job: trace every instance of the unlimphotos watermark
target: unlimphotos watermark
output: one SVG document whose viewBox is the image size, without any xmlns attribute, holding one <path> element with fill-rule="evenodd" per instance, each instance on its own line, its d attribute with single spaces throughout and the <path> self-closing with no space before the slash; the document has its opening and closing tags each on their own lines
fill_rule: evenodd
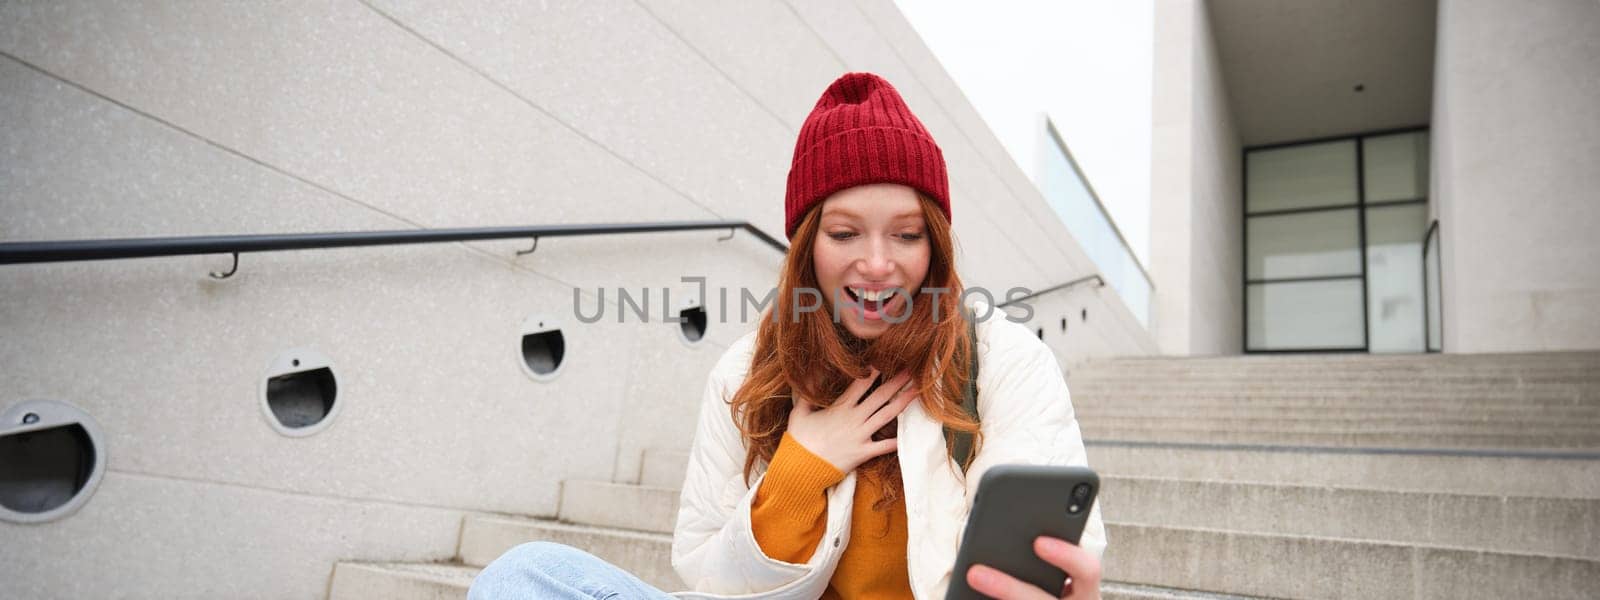
<svg viewBox="0 0 1600 600">
<path fill-rule="evenodd" d="M 833 303 L 824 302 L 826 295 L 816 288 L 800 287 L 793 290 L 791 318 L 798 323 L 800 315 L 818 312 L 831 305 L 831 319 L 837 324 L 847 309 L 865 309 L 870 303 L 884 321 L 897 324 L 906 321 L 914 313 L 914 302 L 923 297 L 932 304 L 932 319 L 940 321 L 940 297 L 953 292 L 947 287 L 922 287 L 915 295 L 905 288 L 895 287 L 884 289 L 876 302 L 860 299 L 842 289 L 834 291 Z M 617 287 L 617 323 L 626 323 L 630 310 L 641 323 L 650 323 L 651 288 L 640 288 L 637 296 L 625 288 Z M 776 300 L 779 291 L 775 286 L 758 298 L 749 288 L 739 287 L 738 292 L 739 322 L 749 322 L 751 307 L 758 315 Z M 596 288 L 597 299 L 592 314 L 586 314 L 582 307 L 582 290 L 573 288 L 573 311 L 576 318 L 583 323 L 595 323 L 604 319 L 607 308 L 606 288 Z M 1027 322 L 1033 318 L 1033 308 L 1021 300 L 1034 295 L 1029 288 L 1013 287 L 1006 290 L 1004 305 L 1021 309 L 1025 316 L 1013 316 L 1010 312 L 1001 311 L 1007 320 L 1019 323 Z M 975 295 L 982 296 L 986 302 L 985 314 L 974 314 L 970 317 L 981 323 L 993 317 L 997 305 L 994 294 L 982 286 L 963 288 L 958 303 L 966 307 L 968 299 Z M 672 288 L 662 287 L 661 292 L 661 322 L 684 323 L 687 319 L 679 314 L 671 299 Z M 698 284 L 698 301 L 693 307 L 706 308 L 707 289 L 706 276 L 680 277 L 681 282 Z M 729 287 L 717 287 L 720 323 L 728 323 Z M 886 310 L 893 304 L 893 298 L 903 299 L 892 311 Z M 778 311 L 771 311 L 771 321 L 778 322 Z M 969 318 L 965 312 L 960 317 Z"/>
</svg>

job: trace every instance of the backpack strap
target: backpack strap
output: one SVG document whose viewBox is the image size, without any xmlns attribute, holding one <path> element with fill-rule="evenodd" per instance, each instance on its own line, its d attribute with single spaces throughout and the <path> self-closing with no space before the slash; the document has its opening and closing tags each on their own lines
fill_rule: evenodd
<svg viewBox="0 0 1600 600">
<path fill-rule="evenodd" d="M 979 363 L 975 327 L 975 316 L 971 311 L 966 311 L 969 336 L 969 379 L 964 391 L 962 406 L 965 413 L 975 421 L 979 421 L 977 398 L 977 384 Z M 953 430 L 946 426 L 947 439 L 951 440 L 949 451 L 951 458 L 964 474 L 972 457 L 974 437 L 971 433 Z"/>
</svg>

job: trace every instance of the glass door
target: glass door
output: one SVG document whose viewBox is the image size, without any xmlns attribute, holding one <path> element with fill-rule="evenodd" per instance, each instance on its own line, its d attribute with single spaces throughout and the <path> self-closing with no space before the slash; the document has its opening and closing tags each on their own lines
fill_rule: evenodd
<svg viewBox="0 0 1600 600">
<path fill-rule="evenodd" d="M 1422 352 L 1425 348 L 1423 297 L 1422 244 L 1427 214 L 1427 132 L 1418 130 L 1247 149 L 1245 155 L 1245 324 L 1246 352 L 1370 351 L 1375 352 Z"/>
</svg>

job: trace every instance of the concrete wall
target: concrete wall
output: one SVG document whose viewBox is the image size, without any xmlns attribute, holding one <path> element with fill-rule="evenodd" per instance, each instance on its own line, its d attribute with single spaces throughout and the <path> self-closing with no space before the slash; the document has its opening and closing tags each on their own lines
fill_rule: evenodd
<svg viewBox="0 0 1600 600">
<path fill-rule="evenodd" d="M 1199 38 L 1194 52 L 1196 85 L 1194 104 L 1196 135 L 1193 150 L 1194 161 L 1190 251 L 1192 273 L 1190 302 L 1196 307 L 1190 322 L 1190 355 L 1239 354 L 1242 350 L 1243 249 L 1241 147 L 1237 136 L 1209 18 L 1196 19 Z"/>
<path fill-rule="evenodd" d="M 1586 0 L 1508 3 L 1491 0 L 1442 0 L 1439 4 L 1433 116 L 1433 195 L 1442 241 L 1444 351 L 1465 353 L 1600 349 L 1600 237 L 1600 169 L 1600 58 L 1600 4 Z"/>
<path fill-rule="evenodd" d="M 949 161 L 960 267 L 970 286 L 1044 288 L 1089 272 L 1091 263 L 888 0 L 706 3 L 668 0 L 444 5 L 397 1 L 307 4 L 7 3 L 0 14 L 0 239 L 6 241 L 700 219 L 745 219 L 774 234 L 781 232 L 781 199 L 795 132 L 824 86 L 846 70 L 871 70 L 892 80 L 940 142 Z M 228 268 L 225 255 L 0 267 L 0 407 L 35 398 L 69 401 L 96 417 L 107 437 L 108 474 L 95 497 L 77 514 L 41 527 L 0 524 L 0 580 L 17 596 L 322 597 L 334 560 L 433 560 L 452 556 L 460 515 L 477 512 L 553 515 L 563 479 L 636 480 L 645 448 L 686 449 L 706 371 L 750 322 L 719 323 L 718 288 L 769 290 L 781 256 L 744 235 L 719 244 L 709 232 L 543 240 L 534 254 L 517 257 L 526 240 L 244 255 L 237 276 L 215 281 L 206 272 Z M 338 420 L 315 436 L 289 439 L 270 428 L 261 408 L 262 378 L 275 357 L 291 348 L 310 348 L 332 359 L 340 388 Z M 1152 353 L 1156 345 L 1108 288 L 1065 293 L 1035 315 L 1049 329 L 1064 315 L 1087 310 L 1090 317 L 1050 341 L 1061 356 Z M 518 365 L 519 324 L 534 314 L 565 322 L 566 365 L 552 381 L 534 381 Z M 685 345 L 673 324 L 659 322 L 660 288 L 687 291 L 680 276 L 707 276 L 712 322 L 705 341 Z M 591 311 L 602 287 L 612 303 L 618 287 L 653 290 L 655 320 L 580 324 L 573 313 L 574 289 Z"/>
<path fill-rule="evenodd" d="M 1152 134 L 1151 273 L 1156 285 L 1156 335 L 1162 353 L 1178 355 L 1236 354 L 1242 351 L 1242 274 L 1240 148 L 1232 119 L 1214 39 L 1203 3 L 1197 0 L 1156 2 Z"/>
</svg>

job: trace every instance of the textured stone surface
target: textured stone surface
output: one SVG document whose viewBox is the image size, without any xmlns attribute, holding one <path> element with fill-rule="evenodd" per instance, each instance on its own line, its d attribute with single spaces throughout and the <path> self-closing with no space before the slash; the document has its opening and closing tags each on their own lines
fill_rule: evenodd
<svg viewBox="0 0 1600 600">
<path fill-rule="evenodd" d="M 1240 448 L 1210 449 L 1198 446 L 1153 447 L 1101 444 L 1089 439 L 1086 445 L 1091 464 L 1099 473 L 1183 479 L 1267 482 L 1355 487 L 1384 490 L 1517 495 L 1576 498 L 1600 498 L 1600 461 L 1523 458 L 1497 458 L 1467 455 L 1402 454 L 1396 453 L 1292 451 L 1263 451 Z"/>
<path fill-rule="evenodd" d="M 559 515 L 561 521 L 586 525 L 671 534 L 674 528 L 679 506 L 679 489 L 675 487 L 653 487 L 605 482 L 567 480 L 563 485 L 561 509 Z"/>
<path fill-rule="evenodd" d="M 396 1 L 374 3 L 378 10 L 402 22 L 417 33 L 624 160 L 668 185 L 676 193 L 718 215 L 751 218 L 768 225 L 768 231 L 781 232 L 770 212 L 750 198 L 779 198 L 787 172 L 785 160 L 793 148 L 793 131 L 757 105 L 640 5 L 620 0 L 596 2 L 555 2 L 515 11 L 491 2 L 440 4 Z"/>
<path fill-rule="evenodd" d="M 1600 576 L 1600 561 L 1521 554 L 1510 554 L 1434 547 L 1397 545 L 1325 538 L 1247 534 L 1238 532 L 1110 524 L 1108 535 L 1114 541 L 1105 558 L 1106 577 L 1119 581 L 1273 597 L 1324 598 L 1379 597 L 1452 598 L 1475 596 L 1499 597 L 1581 598 L 1589 595 L 1583 583 Z"/>
<path fill-rule="evenodd" d="M 1431 140 L 1432 182 L 1430 216 L 1440 219 L 1439 244 L 1443 274 L 1440 302 L 1446 352 L 1529 351 L 1600 348 L 1600 319 L 1594 319 L 1594 307 L 1600 304 L 1600 271 L 1591 267 L 1600 256 L 1594 233 L 1600 225 L 1600 205 L 1593 201 L 1600 178 L 1591 158 L 1600 153 L 1600 111 L 1592 99 L 1600 95 L 1600 81 L 1592 66 L 1600 61 L 1600 6 L 1592 2 L 1551 2 L 1523 5 L 1488 2 L 1441 2 L 1438 6 Z M 1512 196 L 1539 198 L 1537 203 L 1506 202 Z M 1517 240 L 1509 244 L 1481 243 L 1490 240 Z"/>
<path fill-rule="evenodd" d="M 444 246 L 341 250 L 338 263 L 319 253 L 282 253 L 249 257 L 239 276 L 222 282 L 210 281 L 198 260 L 27 266 L 0 271 L 6 288 L 28 290 L 27 302 L 6 303 L 3 318 L 16 341 L 0 348 L 8 368 L 0 378 L 18 396 L 61 399 L 84 408 L 99 420 L 109 440 L 111 468 L 328 495 L 487 510 L 554 514 L 557 480 L 611 470 L 614 446 L 588 444 L 593 439 L 615 439 L 615 416 L 622 399 L 621 381 L 610 374 L 615 357 L 626 352 L 627 338 L 613 325 L 571 327 L 564 370 L 553 382 L 534 382 L 521 371 L 518 326 L 528 311 L 559 311 L 571 297 L 530 277 L 505 276 L 503 264 Z M 304 346 L 331 358 L 342 406 L 326 430 L 293 440 L 269 428 L 262 406 L 265 370 L 280 353 Z M 581 444 L 591 450 L 574 454 L 564 450 Z"/>
<path fill-rule="evenodd" d="M 639 485 L 660 487 L 681 488 L 687 472 L 687 451 L 646 450 L 643 457 Z"/>
<path fill-rule="evenodd" d="M 1108 508 L 1108 518 L 1123 522 L 1170 525 L 1178 527 L 1370 540 L 1600 559 L 1600 499 L 1580 499 L 1390 491 L 1343 487 L 1182 480 L 1105 475 L 1100 496 Z"/>
<path fill-rule="evenodd" d="M 1592 451 L 1600 445 L 1592 425 L 1600 420 L 1600 352 L 1563 352 L 1532 354 L 1373 356 L 1357 355 L 1091 359 L 1074 366 L 1068 381 L 1094 462 L 1108 473 L 1182 479 L 1246 481 L 1476 494 L 1594 498 L 1600 489 L 1591 484 L 1600 466 Z"/>
<path fill-rule="evenodd" d="M 455 552 L 463 511 L 396 503 L 355 500 L 113 471 L 109 471 L 91 501 L 73 516 L 41 527 L 0 523 L 0 579 L 5 582 L 6 596 L 20 598 L 198 597 L 231 598 L 261 597 L 319 599 L 326 597 L 333 564 L 352 556 L 378 556 L 401 561 L 447 560 Z"/>
</svg>

